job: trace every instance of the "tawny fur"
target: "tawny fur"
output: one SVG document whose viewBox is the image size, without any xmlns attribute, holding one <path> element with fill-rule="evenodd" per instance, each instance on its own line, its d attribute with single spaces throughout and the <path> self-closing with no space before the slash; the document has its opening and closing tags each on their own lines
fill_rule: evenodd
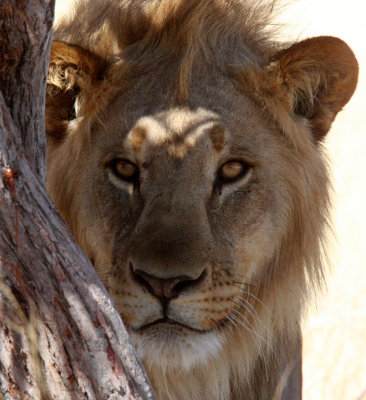
<svg viewBox="0 0 366 400">
<path fill-rule="evenodd" d="M 74 10 L 56 26 L 49 73 L 46 118 L 48 141 L 48 190 L 111 294 L 135 342 L 159 400 L 265 400 L 273 397 L 282 376 L 299 352 L 300 325 L 306 302 L 324 281 L 323 248 L 328 226 L 329 180 L 321 142 L 336 115 L 352 96 L 357 80 L 357 62 L 347 45 L 335 38 L 315 38 L 290 46 L 277 43 L 269 26 L 274 12 L 274 2 L 247 0 L 108 0 L 98 1 L 80 0 Z M 192 328 L 210 330 L 205 335 L 172 328 L 172 339 L 159 331 L 147 339 L 132 329 L 159 312 L 158 303 L 131 279 L 127 260 L 159 258 L 149 241 L 164 242 L 176 246 L 174 235 L 179 236 L 179 251 L 167 257 L 178 272 L 180 264 L 193 274 L 193 263 L 208 265 L 203 285 L 175 299 L 172 308 L 178 317 L 184 315 Z M 251 165 L 250 174 L 239 183 L 216 190 L 212 180 L 221 164 L 242 153 L 244 158 Z M 132 158 L 141 170 L 142 203 L 137 189 L 117 179 L 109 167 L 114 158 Z M 174 217 L 166 214 L 173 203 Z"/>
</svg>

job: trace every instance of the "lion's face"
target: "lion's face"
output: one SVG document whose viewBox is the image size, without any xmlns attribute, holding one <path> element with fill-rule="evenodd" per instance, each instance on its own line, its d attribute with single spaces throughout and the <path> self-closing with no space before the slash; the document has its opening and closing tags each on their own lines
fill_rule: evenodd
<svg viewBox="0 0 366 400">
<path fill-rule="evenodd" d="M 281 146 L 287 151 L 279 131 L 266 123 L 255 105 L 241 94 L 228 82 L 222 82 L 227 91 L 221 88 L 211 89 L 210 98 L 220 99 L 220 111 L 212 99 L 208 105 L 199 93 L 203 90 L 197 86 L 197 107 L 176 107 L 154 112 L 161 107 L 161 99 L 135 112 L 126 112 L 133 107 L 134 88 L 119 96 L 109 108 L 102 121 L 93 127 L 90 144 L 85 147 L 77 170 L 78 180 L 73 197 L 72 207 L 76 207 L 74 229 L 114 300 L 119 311 L 142 352 L 154 357 L 153 349 L 157 349 L 156 358 L 162 360 L 163 348 L 168 358 L 177 349 L 181 356 L 179 362 L 189 363 L 219 350 L 225 340 L 225 332 L 245 306 L 243 294 L 250 293 L 250 289 L 273 257 L 281 239 L 281 232 L 286 230 L 286 212 L 282 209 L 280 196 L 286 189 L 280 172 L 286 163 L 281 157 Z M 60 170 L 60 165 L 52 156 L 50 171 Z M 63 153 L 59 147 L 56 154 Z M 270 150 L 278 147 L 277 153 Z"/>
</svg>

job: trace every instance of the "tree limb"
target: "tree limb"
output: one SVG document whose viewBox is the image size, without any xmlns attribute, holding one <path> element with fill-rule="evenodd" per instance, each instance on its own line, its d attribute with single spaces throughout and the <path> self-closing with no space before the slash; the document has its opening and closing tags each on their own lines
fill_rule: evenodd
<svg viewBox="0 0 366 400">
<path fill-rule="evenodd" d="M 2 2 L 0 9 L 0 51 L 4 58 L 0 69 L 0 198 L 0 399 L 155 399 L 153 393 L 118 313 L 90 263 L 77 245 L 45 191 L 44 184 L 44 97 L 54 2 L 13 0 Z"/>
</svg>

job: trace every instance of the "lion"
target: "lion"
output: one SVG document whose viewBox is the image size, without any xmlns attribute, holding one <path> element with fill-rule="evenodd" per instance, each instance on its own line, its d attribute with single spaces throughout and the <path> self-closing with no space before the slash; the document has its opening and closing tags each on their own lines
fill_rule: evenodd
<svg viewBox="0 0 366 400">
<path fill-rule="evenodd" d="M 256 400 L 301 398 L 301 372 L 298 359 L 301 354 L 301 321 L 309 301 L 324 283 L 324 245 L 329 224 L 330 180 L 322 143 L 337 114 L 351 98 L 357 85 L 358 65 L 352 50 L 340 39 L 326 36 L 310 38 L 294 43 L 281 43 L 275 40 L 271 25 L 275 3 L 251 0 L 79 0 L 75 7 L 56 27 L 51 51 L 46 104 L 47 162 L 47 189 L 112 297 L 142 360 L 159 400 Z"/>
</svg>

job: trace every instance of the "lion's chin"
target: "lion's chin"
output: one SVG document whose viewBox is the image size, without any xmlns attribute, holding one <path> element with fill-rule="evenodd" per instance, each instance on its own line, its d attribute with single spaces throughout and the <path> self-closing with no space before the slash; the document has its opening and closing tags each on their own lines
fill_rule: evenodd
<svg viewBox="0 0 366 400">
<path fill-rule="evenodd" d="M 189 370 L 201 363 L 206 363 L 208 359 L 217 357 L 222 349 L 225 340 L 223 335 L 216 331 L 199 331 L 180 324 L 169 322 L 163 322 L 144 327 L 144 329 L 137 330 L 130 328 L 127 328 L 135 345 L 137 352 L 147 368 L 158 367 L 163 370 L 172 369 Z"/>
</svg>

